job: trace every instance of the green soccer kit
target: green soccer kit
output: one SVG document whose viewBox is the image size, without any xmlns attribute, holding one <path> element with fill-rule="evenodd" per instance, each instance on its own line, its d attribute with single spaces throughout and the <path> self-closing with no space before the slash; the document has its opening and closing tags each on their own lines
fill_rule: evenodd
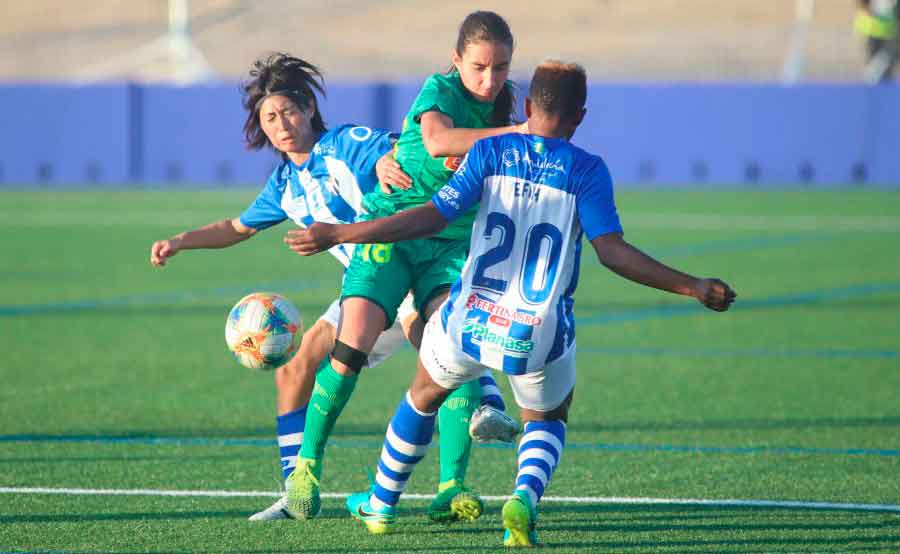
<svg viewBox="0 0 900 554">
<path fill-rule="evenodd" d="M 401 242 L 390 245 L 358 245 L 345 276 L 341 297 L 365 297 L 385 309 L 388 327 L 394 322 L 398 306 L 409 290 L 413 291 L 415 306 L 421 313 L 430 299 L 438 292 L 455 282 L 465 262 L 476 207 L 433 238 Z M 434 74 L 427 79 L 404 120 L 402 134 L 395 146 L 395 158 L 414 183 L 411 188 L 386 194 L 377 189 L 365 196 L 363 204 L 370 218 L 389 216 L 405 209 L 427 203 L 437 191 L 448 182 L 461 161 L 460 157 L 432 157 L 425 148 L 421 132 L 421 116 L 428 111 L 437 111 L 451 118 L 456 128 L 487 128 L 493 126 L 494 103 L 478 101 L 467 92 L 457 71 L 446 74 Z"/>
</svg>

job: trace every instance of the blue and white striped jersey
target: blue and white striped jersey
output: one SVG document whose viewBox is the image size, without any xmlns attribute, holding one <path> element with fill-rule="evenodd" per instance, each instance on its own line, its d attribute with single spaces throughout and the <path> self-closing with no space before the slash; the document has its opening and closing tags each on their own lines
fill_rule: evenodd
<svg viewBox="0 0 900 554">
<path fill-rule="evenodd" d="M 375 165 L 379 158 L 391 149 L 398 136 L 387 131 L 352 125 L 343 125 L 322 134 L 315 144 L 307 161 L 299 166 L 288 160 L 283 161 L 273 172 L 259 195 L 240 217 L 241 224 L 259 230 L 266 229 L 289 218 L 303 228 L 315 222 L 336 223 L 354 223 L 363 212 L 362 197 L 377 187 Z M 337 245 L 329 250 L 344 266 L 348 266 L 353 252 L 353 245 Z"/>
<path fill-rule="evenodd" d="M 564 354 L 574 343 L 573 295 L 578 281 L 582 235 L 592 239 L 603 234 L 622 231 L 614 202 L 611 177 L 603 160 L 565 141 L 515 133 L 481 140 L 475 144 L 450 182 L 431 198 L 444 217 L 452 220 L 480 201 L 472 234 L 468 259 L 441 313 L 444 328 L 465 353 L 485 366 L 515 375 L 537 370 Z"/>
</svg>

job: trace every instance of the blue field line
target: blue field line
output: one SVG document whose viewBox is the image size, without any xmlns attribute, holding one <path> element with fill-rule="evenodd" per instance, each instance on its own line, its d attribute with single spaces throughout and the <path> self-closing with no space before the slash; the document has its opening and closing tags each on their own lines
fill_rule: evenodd
<svg viewBox="0 0 900 554">
<path fill-rule="evenodd" d="M 337 281 L 306 280 L 285 280 L 240 286 L 234 286 L 195 290 L 147 294 L 130 295 L 105 299 L 89 299 L 55 303 L 0 306 L 0 317 L 18 316 L 66 312 L 89 311 L 119 307 L 140 306 L 149 306 L 180 304 L 225 297 L 232 297 L 235 301 L 240 297 L 258 291 L 268 291 L 288 294 L 323 288 L 327 285 L 332 285 L 337 292 L 338 285 Z"/>
<path fill-rule="evenodd" d="M 728 357 L 797 358 L 854 359 L 896 359 L 900 356 L 900 352 L 893 350 L 820 349 L 787 349 L 759 348 L 737 349 L 715 348 L 687 348 L 612 346 L 608 347 L 584 346 L 578 345 L 578 353 L 593 353 L 615 355 L 672 356 L 693 357 L 713 357 L 717 358 Z"/>
<path fill-rule="evenodd" d="M 757 454 L 794 455 L 801 454 L 898 457 L 900 453 L 898 449 L 846 448 L 790 447 L 730 447 L 654 444 L 570 443 L 566 443 L 566 448 L 585 450 L 637 452 L 713 453 L 720 454 Z M 90 443 L 113 444 L 169 445 L 178 446 L 247 446 L 276 447 L 278 442 L 274 439 L 249 438 L 127 436 L 83 435 L 56 435 L 22 434 L 20 435 L 0 435 L 0 443 Z M 337 439 L 329 442 L 329 446 L 340 448 L 376 448 L 382 446 L 382 441 L 366 440 L 345 440 Z M 514 449 L 516 445 L 499 443 L 475 445 L 484 448 Z"/>
<path fill-rule="evenodd" d="M 739 298 L 731 310 L 738 311 L 766 308 L 775 308 L 816 304 L 831 301 L 870 296 L 886 293 L 900 292 L 900 280 L 882 283 L 871 283 L 828 289 L 817 289 L 811 291 L 759 298 Z M 665 318 L 698 314 L 708 310 L 697 303 L 686 303 L 666 305 L 576 317 L 576 323 L 580 325 L 602 325 L 659 318 Z"/>
</svg>

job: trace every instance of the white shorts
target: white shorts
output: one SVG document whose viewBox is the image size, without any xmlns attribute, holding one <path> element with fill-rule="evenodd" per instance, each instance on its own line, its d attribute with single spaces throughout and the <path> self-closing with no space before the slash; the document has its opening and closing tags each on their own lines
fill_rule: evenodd
<svg viewBox="0 0 900 554">
<path fill-rule="evenodd" d="M 575 361 L 575 344 L 568 351 L 545 367 L 522 375 L 507 375 L 517 403 L 520 407 L 532 410 L 546 412 L 559 407 L 574 388 L 576 376 Z M 485 367 L 463 352 L 457 345 L 458 341 L 453 340 L 445 333 L 440 317 L 431 317 L 425 328 L 419 355 L 424 366 L 435 383 L 446 389 L 455 389 L 463 384 L 476 378 L 483 373 Z"/>
<path fill-rule="evenodd" d="M 389 357 L 398 349 L 408 342 L 402 329 L 401 322 L 406 320 L 411 315 L 416 313 L 411 295 L 408 295 L 398 309 L 398 315 L 393 325 L 379 336 L 368 358 L 367 368 L 373 368 L 380 364 Z M 340 299 L 336 299 L 318 319 L 323 321 L 338 329 L 340 314 Z"/>
</svg>

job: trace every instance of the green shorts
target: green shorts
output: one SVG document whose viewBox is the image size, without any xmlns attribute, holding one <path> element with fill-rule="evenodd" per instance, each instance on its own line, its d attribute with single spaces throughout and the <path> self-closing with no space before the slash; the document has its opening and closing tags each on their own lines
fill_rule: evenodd
<svg viewBox="0 0 900 554">
<path fill-rule="evenodd" d="M 355 247 L 352 260 L 344 275 L 341 298 L 363 297 L 377 304 L 384 310 L 387 319 L 386 328 L 392 326 L 397 314 L 397 308 L 411 289 L 413 294 L 415 307 L 421 314 L 429 301 L 438 293 L 456 283 L 467 257 L 469 241 L 430 238 L 405 241 L 392 244 L 360 244 Z"/>
</svg>

